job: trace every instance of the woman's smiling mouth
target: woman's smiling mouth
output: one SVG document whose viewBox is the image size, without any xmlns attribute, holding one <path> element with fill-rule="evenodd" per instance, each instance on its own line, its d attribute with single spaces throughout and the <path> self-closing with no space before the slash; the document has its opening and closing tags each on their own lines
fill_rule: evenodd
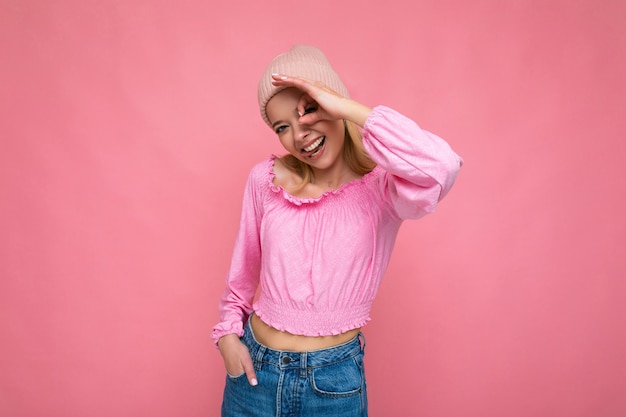
<svg viewBox="0 0 626 417">
<path fill-rule="evenodd" d="M 312 156 L 319 152 L 323 146 L 325 142 L 325 136 L 322 136 L 308 146 L 302 149 L 301 152 L 306 153 L 312 153 L 308 156 Z"/>
</svg>

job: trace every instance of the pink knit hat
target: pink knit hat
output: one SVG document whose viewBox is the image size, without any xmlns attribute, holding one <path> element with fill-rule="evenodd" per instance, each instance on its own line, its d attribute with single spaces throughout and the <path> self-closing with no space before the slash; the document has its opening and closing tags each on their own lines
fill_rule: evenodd
<svg viewBox="0 0 626 417">
<path fill-rule="evenodd" d="M 272 85 L 271 74 L 279 73 L 294 76 L 299 76 L 326 84 L 330 88 L 341 95 L 348 97 L 348 92 L 345 86 L 337 74 L 332 68 L 324 54 L 318 49 L 314 47 L 305 45 L 295 45 L 287 52 L 276 56 L 268 66 L 265 71 L 258 84 L 258 100 L 260 112 L 263 119 L 270 127 L 271 125 L 266 113 L 266 105 L 271 98 L 286 87 L 276 87 Z"/>
</svg>

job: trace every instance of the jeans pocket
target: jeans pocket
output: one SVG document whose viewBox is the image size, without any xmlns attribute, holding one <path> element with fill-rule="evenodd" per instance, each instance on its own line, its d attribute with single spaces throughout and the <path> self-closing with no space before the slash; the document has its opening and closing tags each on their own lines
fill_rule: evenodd
<svg viewBox="0 0 626 417">
<path fill-rule="evenodd" d="M 227 370 L 227 376 L 228 380 L 233 381 L 237 381 L 241 379 L 246 375 L 245 372 L 245 371 L 237 375 L 231 375 Z"/>
<path fill-rule="evenodd" d="M 312 389 L 316 394 L 326 397 L 337 398 L 359 395 L 361 393 L 363 384 L 363 370 L 359 363 L 358 357 L 349 358 L 337 363 L 311 369 L 310 381 Z"/>
</svg>

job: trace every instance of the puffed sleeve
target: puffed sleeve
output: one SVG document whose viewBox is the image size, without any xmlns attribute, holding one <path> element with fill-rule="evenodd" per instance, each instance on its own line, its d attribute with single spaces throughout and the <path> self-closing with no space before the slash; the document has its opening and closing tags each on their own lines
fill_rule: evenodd
<svg viewBox="0 0 626 417">
<path fill-rule="evenodd" d="M 252 311 L 252 302 L 258 286 L 261 263 L 260 232 L 260 224 L 262 216 L 262 165 L 257 165 L 251 172 L 248 178 L 244 192 L 239 230 L 236 239 L 230 266 L 226 279 L 226 288 L 222 295 L 219 305 L 220 322 L 213 327 L 212 338 L 215 345 L 222 336 L 233 333 L 242 336 L 244 322 Z"/>
<path fill-rule="evenodd" d="M 366 150 L 375 162 L 387 172 L 381 184 L 383 191 L 400 219 L 415 219 L 433 211 L 438 203 L 448 192 L 453 185 L 463 161 L 451 148 L 447 142 L 435 135 L 422 129 L 412 120 L 394 110 L 384 106 L 377 106 L 372 111 L 363 127 L 363 143 Z"/>
</svg>

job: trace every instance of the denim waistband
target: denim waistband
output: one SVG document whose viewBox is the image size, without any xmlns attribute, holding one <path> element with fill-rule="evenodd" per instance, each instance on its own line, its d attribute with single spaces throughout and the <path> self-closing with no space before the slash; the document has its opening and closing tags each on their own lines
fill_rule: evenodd
<svg viewBox="0 0 626 417">
<path fill-rule="evenodd" d="M 352 339 L 342 344 L 328 348 L 318 350 L 302 352 L 284 351 L 275 350 L 263 345 L 256 340 L 251 325 L 249 318 L 244 330 L 244 334 L 241 339 L 248 348 L 256 367 L 259 368 L 263 363 L 273 365 L 282 369 L 293 368 L 299 368 L 304 369 L 312 367 L 317 367 L 329 365 L 357 355 L 365 349 L 365 339 L 361 332 Z"/>
</svg>

